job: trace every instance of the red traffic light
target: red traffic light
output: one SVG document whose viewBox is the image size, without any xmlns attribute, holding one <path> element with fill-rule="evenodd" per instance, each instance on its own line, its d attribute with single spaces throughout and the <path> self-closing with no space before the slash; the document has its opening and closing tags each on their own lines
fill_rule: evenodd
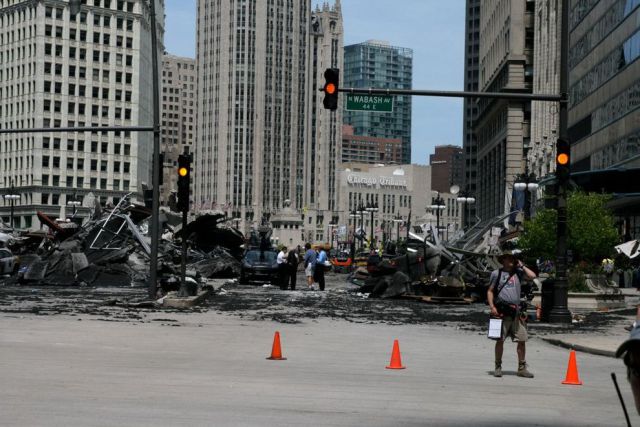
<svg viewBox="0 0 640 427">
<path fill-rule="evenodd" d="M 335 111 L 338 107 L 339 77 L 340 73 L 339 69 L 329 68 L 331 69 L 326 69 L 324 74 L 325 80 L 325 85 L 323 86 L 324 96 L 323 104 L 325 109 Z"/>
<path fill-rule="evenodd" d="M 337 92 L 337 88 L 335 84 L 333 83 L 328 83 L 327 85 L 326 83 L 324 90 L 327 94 L 332 95 L 336 93 Z"/>
<path fill-rule="evenodd" d="M 568 165 L 569 161 L 569 157 L 568 154 L 564 153 L 561 153 L 557 155 L 557 159 L 556 160 L 558 165 Z"/>
</svg>

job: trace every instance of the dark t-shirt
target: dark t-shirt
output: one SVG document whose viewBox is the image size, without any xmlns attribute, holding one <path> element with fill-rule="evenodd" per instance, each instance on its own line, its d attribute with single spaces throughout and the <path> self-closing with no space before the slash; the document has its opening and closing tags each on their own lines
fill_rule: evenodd
<svg viewBox="0 0 640 427">
<path fill-rule="evenodd" d="M 512 274 L 506 271 L 498 270 L 493 271 L 490 277 L 489 288 L 494 290 L 501 289 L 499 294 L 494 294 L 495 298 L 510 304 L 518 305 L 520 303 L 521 287 L 521 281 L 524 275 L 524 271 L 518 267 Z"/>
</svg>

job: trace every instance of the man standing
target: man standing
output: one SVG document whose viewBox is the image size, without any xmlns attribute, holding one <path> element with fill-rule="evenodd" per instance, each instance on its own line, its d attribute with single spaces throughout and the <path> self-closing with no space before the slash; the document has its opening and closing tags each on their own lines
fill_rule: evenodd
<svg viewBox="0 0 640 427">
<path fill-rule="evenodd" d="M 525 344 L 528 338 L 525 320 L 520 306 L 521 296 L 521 280 L 525 274 L 531 280 L 536 278 L 536 274 L 510 253 L 506 253 L 497 258 L 502 265 L 501 269 L 492 272 L 490 279 L 488 294 L 488 301 L 492 316 L 502 318 L 502 331 L 501 338 L 495 342 L 495 377 L 502 377 L 502 358 L 505 339 L 510 336 L 513 342 L 517 342 L 518 368 L 517 375 L 526 378 L 533 378 L 533 374 L 528 371 L 525 357 L 526 353 Z"/>
<path fill-rule="evenodd" d="M 325 251 L 322 247 L 318 248 L 317 260 L 315 268 L 315 272 L 314 277 L 315 281 L 319 284 L 320 291 L 325 291 L 325 264 L 328 259 L 327 255 Z"/>
<path fill-rule="evenodd" d="M 627 378 L 630 383 L 637 412 L 640 414 L 640 305 L 637 309 L 636 320 L 630 334 L 629 339 L 622 343 L 616 352 L 616 357 L 622 357 L 627 368 Z"/>
<path fill-rule="evenodd" d="M 306 243 L 305 248 L 304 263 L 305 273 L 309 290 L 313 290 L 314 280 L 314 271 L 316 266 L 317 258 L 316 252 L 311 247 L 311 243 Z"/>
<path fill-rule="evenodd" d="M 288 286 L 288 275 L 287 277 L 288 270 L 288 266 L 286 257 L 287 249 L 286 247 L 282 247 L 280 251 L 277 256 L 278 276 L 279 286 L 281 290 L 286 290 Z"/>
<path fill-rule="evenodd" d="M 298 251 L 293 249 L 289 251 L 287 258 L 287 262 L 289 269 L 289 273 L 291 290 L 295 290 L 296 286 L 297 278 L 297 274 L 299 262 L 299 258 Z"/>
</svg>

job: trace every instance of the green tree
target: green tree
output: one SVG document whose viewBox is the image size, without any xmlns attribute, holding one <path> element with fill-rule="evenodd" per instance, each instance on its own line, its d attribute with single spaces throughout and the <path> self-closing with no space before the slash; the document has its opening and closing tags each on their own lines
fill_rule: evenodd
<svg viewBox="0 0 640 427">
<path fill-rule="evenodd" d="M 581 192 L 574 192 L 569 195 L 567 213 L 569 234 L 568 247 L 573 253 L 574 261 L 585 261 L 591 263 L 599 263 L 603 257 L 610 257 L 618 240 L 618 234 L 611 212 L 606 208 L 606 204 L 610 197 L 602 194 L 588 194 Z M 546 209 L 538 212 L 533 220 L 525 222 L 524 231 L 518 242 L 518 247 L 523 250 L 528 258 L 536 258 L 551 259 L 555 258 L 557 212 L 552 209 Z"/>
</svg>

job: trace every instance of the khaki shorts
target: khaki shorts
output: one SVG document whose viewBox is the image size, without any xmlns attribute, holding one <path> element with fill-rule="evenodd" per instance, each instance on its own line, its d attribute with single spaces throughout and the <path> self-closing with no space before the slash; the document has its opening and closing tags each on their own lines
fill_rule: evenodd
<svg viewBox="0 0 640 427">
<path fill-rule="evenodd" d="M 528 336 L 526 324 L 519 316 L 515 319 L 509 316 L 502 317 L 502 341 L 506 340 L 507 337 L 511 337 L 513 342 L 524 342 L 528 341 Z"/>
<path fill-rule="evenodd" d="M 314 275 L 313 265 L 311 264 L 309 264 L 305 269 L 305 276 L 308 277 L 313 277 Z"/>
</svg>

